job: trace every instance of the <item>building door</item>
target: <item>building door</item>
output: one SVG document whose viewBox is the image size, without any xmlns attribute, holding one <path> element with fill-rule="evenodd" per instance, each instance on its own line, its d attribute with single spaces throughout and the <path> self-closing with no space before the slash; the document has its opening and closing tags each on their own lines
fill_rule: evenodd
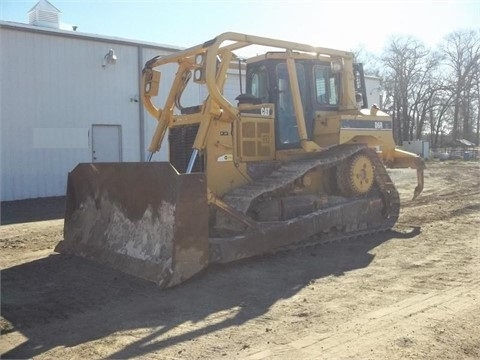
<svg viewBox="0 0 480 360">
<path fill-rule="evenodd" d="M 121 125 L 92 125 L 92 162 L 119 162 L 122 160 L 121 145 Z"/>
</svg>

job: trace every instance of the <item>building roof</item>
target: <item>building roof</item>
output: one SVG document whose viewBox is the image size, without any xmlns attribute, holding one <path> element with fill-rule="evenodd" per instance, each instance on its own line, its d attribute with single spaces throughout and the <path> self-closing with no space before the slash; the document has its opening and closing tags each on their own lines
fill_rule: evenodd
<svg viewBox="0 0 480 360">
<path fill-rule="evenodd" d="M 137 46 L 141 46 L 160 49 L 170 51 L 177 51 L 184 50 L 184 47 L 156 43 L 144 41 L 134 40 L 116 37 L 88 33 L 84 33 L 77 31 L 58 29 L 39 26 L 35 26 L 27 24 L 7 21 L 0 20 L 0 29 L 2 28 L 20 31 L 40 33 L 57 36 L 100 41 L 112 43 L 116 43 Z"/>
<path fill-rule="evenodd" d="M 453 141 L 459 145 L 467 147 L 474 147 L 475 145 L 475 144 L 465 139 L 456 139 Z"/>
<path fill-rule="evenodd" d="M 32 7 L 28 12 L 29 13 L 33 11 L 39 10 L 42 11 L 46 11 L 51 12 L 60 13 L 62 12 L 48 1 L 46 0 L 40 0 L 37 4 Z"/>
</svg>

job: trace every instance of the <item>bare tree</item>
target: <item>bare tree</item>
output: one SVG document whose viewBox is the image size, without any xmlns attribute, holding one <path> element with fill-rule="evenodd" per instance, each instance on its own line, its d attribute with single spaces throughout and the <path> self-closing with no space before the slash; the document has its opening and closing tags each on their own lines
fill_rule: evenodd
<svg viewBox="0 0 480 360">
<path fill-rule="evenodd" d="M 451 138 L 465 138 L 480 144 L 480 30 L 466 30 L 454 32 L 446 36 L 442 44 L 434 51 L 425 47 L 423 43 L 411 37 L 392 37 L 379 60 L 368 56 L 360 50 L 357 55 L 375 65 L 375 69 L 382 78 L 386 96 L 384 107 L 392 115 L 394 136 L 397 142 L 419 139 L 428 134 L 433 147 L 442 146 L 443 134 Z"/>
<path fill-rule="evenodd" d="M 438 86 L 433 80 L 435 79 L 434 72 L 438 67 L 440 58 L 437 53 L 433 53 L 418 40 L 411 37 L 393 38 L 382 55 L 384 84 L 386 88 L 389 108 L 393 121 L 394 136 L 397 141 L 420 139 L 426 122 L 431 113 L 430 109 L 433 103 L 432 101 Z"/>
<path fill-rule="evenodd" d="M 413 79 L 414 83 L 412 86 L 411 104 L 410 105 L 409 116 L 412 120 L 409 133 L 409 139 L 421 139 L 424 130 L 429 117 L 432 115 L 431 110 L 437 105 L 433 100 L 442 88 L 442 81 L 439 79 L 437 71 L 441 59 L 438 53 L 434 52 L 430 52 L 425 58 L 420 61 L 422 69 L 418 72 L 418 76 Z"/>
<path fill-rule="evenodd" d="M 446 64 L 450 69 L 450 78 L 449 87 L 453 97 L 453 103 L 452 134 L 453 138 L 457 138 L 462 137 L 468 139 L 473 140 L 475 136 L 473 131 L 475 124 L 478 130 L 478 102 L 478 73 L 480 70 L 480 31 L 457 31 L 450 34 L 445 38 L 444 43 L 440 46 L 440 50 L 445 54 Z"/>
<path fill-rule="evenodd" d="M 363 64 L 364 71 L 366 74 L 373 75 L 379 77 L 380 75 L 380 69 L 382 65 L 379 61 L 379 59 L 374 53 L 370 52 L 363 47 L 358 48 L 351 51 L 354 55 L 355 61 Z"/>
<path fill-rule="evenodd" d="M 440 77 L 437 90 L 431 99 L 431 105 L 429 109 L 428 123 L 430 138 L 429 138 L 432 148 L 435 148 L 446 145 L 442 143 L 442 134 L 447 132 L 447 125 L 450 121 L 452 110 L 453 100 L 453 96 L 446 85 L 442 84 L 442 80 Z"/>
<path fill-rule="evenodd" d="M 478 70 L 475 74 L 476 86 L 476 108 L 477 112 L 476 129 L 476 145 L 480 147 L 480 75 Z"/>
</svg>

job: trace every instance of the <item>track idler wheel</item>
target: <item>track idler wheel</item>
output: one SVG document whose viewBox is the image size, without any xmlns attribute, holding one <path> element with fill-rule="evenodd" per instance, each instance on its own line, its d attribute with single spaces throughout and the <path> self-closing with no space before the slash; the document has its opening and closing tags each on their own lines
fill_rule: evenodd
<svg viewBox="0 0 480 360">
<path fill-rule="evenodd" d="M 361 196 L 369 193 L 373 186 L 375 178 L 375 167 L 372 160 L 368 154 L 362 153 L 358 153 L 342 162 L 337 168 L 336 175 L 338 187 L 343 196 Z"/>
</svg>

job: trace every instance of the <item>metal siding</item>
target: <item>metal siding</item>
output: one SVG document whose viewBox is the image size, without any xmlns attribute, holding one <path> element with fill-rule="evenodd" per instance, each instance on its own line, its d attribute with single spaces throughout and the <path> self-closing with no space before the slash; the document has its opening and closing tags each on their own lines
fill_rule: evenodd
<svg viewBox="0 0 480 360">
<path fill-rule="evenodd" d="M 162 71 L 159 91 L 159 95 L 154 100 L 154 104 L 159 107 L 162 107 L 167 98 L 170 85 L 173 81 L 177 66 L 170 66 L 168 71 Z M 145 109 L 143 109 L 145 125 L 144 126 L 144 139 L 145 149 L 143 150 L 146 154 L 155 130 L 157 122 Z M 143 62 L 141 65 L 142 68 L 147 61 L 158 55 L 166 55 L 171 52 L 159 51 L 158 49 L 142 48 L 142 56 Z M 166 161 L 169 159 L 168 148 L 168 143 L 165 141 L 161 147 L 159 153 L 155 154 L 152 160 L 155 161 Z M 166 140 L 169 136 L 166 136 Z"/>
<path fill-rule="evenodd" d="M 33 134 L 35 128 L 91 128 L 92 124 L 118 124 L 122 126 L 123 161 L 139 161 L 139 103 L 129 100 L 138 96 L 138 72 L 137 47 L 133 46 L 81 39 L 64 38 L 59 36 L 0 28 L 2 61 L 1 72 L 1 159 L 1 201 L 60 195 L 65 193 L 67 173 L 80 162 L 91 162 L 91 138 L 87 149 L 57 149 L 33 148 Z M 102 68 L 103 57 L 112 47 L 118 58 L 117 64 Z"/>
<path fill-rule="evenodd" d="M 240 95 L 240 85 L 239 76 L 238 72 L 234 72 L 232 71 L 228 73 L 228 75 L 227 80 L 224 87 L 224 95 L 226 99 L 230 101 L 233 105 L 237 105 L 237 101 L 235 99 L 235 98 Z M 245 75 L 246 74 L 242 73 L 242 83 L 243 89 L 241 90 L 245 91 Z"/>
</svg>

